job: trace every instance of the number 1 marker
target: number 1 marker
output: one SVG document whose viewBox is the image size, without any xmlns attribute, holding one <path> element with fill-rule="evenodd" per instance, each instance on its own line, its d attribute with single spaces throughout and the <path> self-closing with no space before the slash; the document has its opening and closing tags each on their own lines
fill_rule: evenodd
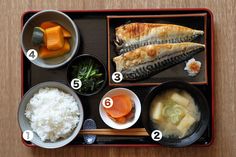
<svg viewBox="0 0 236 157">
<path fill-rule="evenodd" d="M 30 130 L 25 130 L 23 133 L 23 139 L 27 141 L 31 141 L 32 140 L 34 135 L 32 131 Z"/>
</svg>

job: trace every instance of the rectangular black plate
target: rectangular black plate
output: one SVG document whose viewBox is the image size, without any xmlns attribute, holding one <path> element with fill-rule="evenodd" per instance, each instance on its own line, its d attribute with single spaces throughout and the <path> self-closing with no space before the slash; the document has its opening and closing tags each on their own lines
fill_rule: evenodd
<svg viewBox="0 0 236 157">
<path fill-rule="evenodd" d="M 159 15 L 133 16 L 135 15 L 129 16 L 108 16 L 107 20 L 108 24 L 107 29 L 108 27 L 108 67 L 109 85 L 117 86 L 118 85 L 133 86 L 134 83 L 136 86 L 153 85 L 158 85 L 163 82 L 170 80 L 179 80 L 186 81 L 193 84 L 207 84 L 207 68 L 206 57 L 207 49 L 195 55 L 194 54 L 194 58 L 202 63 L 201 69 L 198 75 L 194 77 L 190 77 L 184 69 L 186 62 L 183 62 L 178 64 L 152 76 L 146 79 L 129 82 L 130 81 L 123 81 L 118 84 L 112 81 L 112 75 L 115 71 L 115 64 L 112 59 L 117 56 L 116 47 L 114 43 L 115 37 L 115 28 L 128 23 L 138 22 L 141 23 L 153 23 L 174 24 L 184 26 L 194 29 L 198 30 L 202 30 L 206 34 L 194 40 L 193 42 L 209 45 L 210 41 L 207 32 L 206 26 L 207 24 L 207 14 L 205 13 L 204 14 L 200 14 L 168 15 Z"/>
<path fill-rule="evenodd" d="M 165 10 L 157 9 L 151 10 L 112 10 L 90 11 L 63 11 L 74 20 L 78 27 L 80 34 L 80 38 L 81 40 L 79 49 L 77 55 L 88 53 L 96 56 L 108 67 L 107 60 L 108 60 L 107 53 L 108 46 L 107 45 L 107 16 L 130 15 L 161 15 L 182 14 L 207 13 L 207 35 L 212 41 L 212 17 L 210 12 L 205 9 L 180 9 L 176 10 L 164 9 Z M 39 83 L 47 81 L 56 81 L 64 83 L 68 85 L 66 79 L 66 65 L 60 68 L 50 70 L 41 68 L 34 65 L 24 56 L 22 58 L 22 94 L 26 93 L 31 87 Z M 94 145 L 108 145 L 125 146 L 123 145 L 132 146 L 148 146 L 157 145 L 152 141 L 150 137 L 143 137 L 101 136 L 97 136 L 97 139 Z M 98 128 L 109 128 L 103 122 L 100 117 L 98 108 L 100 100 L 107 91 L 113 87 L 109 86 L 107 81 L 107 86 L 98 94 L 90 97 L 89 99 L 85 97 L 80 96 L 85 112 L 85 119 L 90 118 L 95 120 Z M 206 97 L 211 111 L 213 110 L 212 93 L 212 69 L 213 71 L 212 62 L 212 42 L 209 41 L 207 57 L 207 70 L 208 84 L 200 85 L 194 85 L 201 90 Z M 210 117 L 212 117 L 204 134 L 195 144 L 206 146 L 210 144 L 213 138 L 213 113 L 212 111 Z M 134 91 L 139 97 L 142 103 L 144 100 L 144 96 L 155 86 L 135 87 L 130 86 L 128 88 Z M 22 24 L 24 24 L 36 12 L 26 12 L 22 18 Z M 79 145 L 84 144 L 82 136 L 78 136 L 70 145 Z M 143 126 L 140 118 L 139 120 L 133 127 L 143 128 Z"/>
</svg>

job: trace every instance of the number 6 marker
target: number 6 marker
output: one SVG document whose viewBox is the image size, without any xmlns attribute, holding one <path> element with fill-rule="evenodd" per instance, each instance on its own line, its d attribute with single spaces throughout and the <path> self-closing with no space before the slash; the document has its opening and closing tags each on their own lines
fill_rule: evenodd
<svg viewBox="0 0 236 157">
<path fill-rule="evenodd" d="M 102 101 L 102 103 L 103 107 L 107 108 L 111 108 L 113 104 L 113 100 L 109 97 L 105 97 Z"/>
</svg>

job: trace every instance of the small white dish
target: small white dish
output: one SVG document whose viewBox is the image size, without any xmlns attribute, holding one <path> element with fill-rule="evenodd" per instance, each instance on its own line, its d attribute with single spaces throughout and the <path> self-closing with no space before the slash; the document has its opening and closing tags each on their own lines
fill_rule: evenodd
<svg viewBox="0 0 236 157">
<path fill-rule="evenodd" d="M 114 88 L 106 93 L 103 97 L 100 102 L 99 108 L 99 112 L 102 119 L 104 123 L 108 125 L 110 127 L 114 129 L 118 129 L 118 130 L 130 128 L 132 126 L 137 122 L 141 114 L 141 104 L 139 99 L 137 95 L 132 91 L 128 89 L 124 88 Z M 116 122 L 109 117 L 104 109 L 103 105 L 102 104 L 102 100 L 107 97 L 111 97 L 117 95 L 121 95 L 119 94 L 124 94 L 129 96 L 132 100 L 134 103 L 135 110 L 134 111 L 134 117 L 130 120 L 123 124 L 121 123 Z"/>
</svg>

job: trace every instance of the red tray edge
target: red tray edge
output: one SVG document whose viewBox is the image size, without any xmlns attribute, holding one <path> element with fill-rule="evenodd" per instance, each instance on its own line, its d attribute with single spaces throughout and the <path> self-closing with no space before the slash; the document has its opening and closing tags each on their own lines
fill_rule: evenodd
<svg viewBox="0 0 236 157">
<path fill-rule="evenodd" d="M 214 85 L 215 79 L 214 73 L 215 75 L 214 66 L 214 18 L 213 13 L 210 9 L 206 8 L 155 8 L 151 8 L 149 9 L 113 9 L 93 10 L 60 10 L 60 11 L 69 13 L 72 12 L 124 12 L 128 11 L 132 12 L 147 11 L 194 11 L 205 11 L 210 14 L 211 20 L 211 39 L 212 37 L 211 44 L 211 70 L 211 75 L 212 81 L 211 85 L 212 89 L 212 97 L 211 95 L 212 101 L 211 100 L 212 113 L 211 117 L 212 123 L 212 136 L 211 140 L 208 144 L 204 145 L 198 144 L 191 145 L 191 146 L 196 147 L 206 147 L 210 146 L 214 143 L 215 137 L 214 115 L 215 107 L 214 108 L 215 102 L 215 89 Z M 94 147 L 94 146 L 99 147 L 109 146 L 110 147 L 160 147 L 160 145 L 158 144 L 104 144 L 88 145 L 84 145 L 81 144 L 77 145 L 69 145 L 66 147 L 71 146 L 80 146 L 85 147 L 89 146 Z M 24 77 L 23 73 L 24 67 L 23 61 L 24 55 L 22 48 L 21 50 L 21 97 L 23 97 L 24 93 Z M 21 30 L 23 27 L 23 19 L 26 14 L 41 11 L 39 10 L 29 10 L 24 12 L 23 12 L 21 16 Z M 29 144 L 21 137 L 22 142 L 25 146 L 30 147 L 35 147 L 37 146 L 33 144 Z M 22 136 L 22 132 L 21 130 L 21 134 Z"/>
</svg>

